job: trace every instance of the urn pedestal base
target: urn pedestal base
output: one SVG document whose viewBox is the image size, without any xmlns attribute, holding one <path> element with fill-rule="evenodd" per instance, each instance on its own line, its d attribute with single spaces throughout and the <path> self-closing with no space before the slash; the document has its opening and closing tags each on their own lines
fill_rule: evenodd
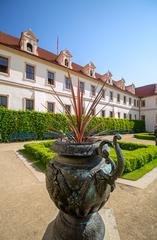
<svg viewBox="0 0 157 240">
<path fill-rule="evenodd" d="M 75 218 L 64 213 L 60 211 L 54 221 L 50 223 L 46 231 L 42 240 L 104 240 L 105 232 L 105 226 L 103 221 L 101 217 L 98 213 L 95 213 L 91 215 L 87 218 L 83 218 L 83 220 L 80 218 Z"/>
</svg>

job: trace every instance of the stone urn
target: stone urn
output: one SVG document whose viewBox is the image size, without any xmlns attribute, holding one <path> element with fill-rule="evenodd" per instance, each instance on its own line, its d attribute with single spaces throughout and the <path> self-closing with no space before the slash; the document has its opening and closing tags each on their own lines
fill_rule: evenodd
<svg viewBox="0 0 157 240">
<path fill-rule="evenodd" d="M 59 210 L 59 212 L 56 218 L 49 227 L 48 232 L 44 235 L 43 240 L 103 240 L 105 235 L 105 226 L 103 221 L 98 212 L 104 205 L 107 201 L 111 192 L 114 190 L 117 177 L 121 175 L 124 169 L 124 161 L 121 149 L 117 141 L 121 136 L 116 134 L 113 138 L 113 142 L 106 140 L 79 144 L 75 143 L 67 143 L 57 141 L 53 147 L 53 151 L 57 153 L 56 157 L 50 161 L 46 173 L 46 183 L 47 189 L 51 198 Z M 117 163 L 116 165 L 109 156 L 109 144 L 114 147 L 117 157 Z"/>
</svg>

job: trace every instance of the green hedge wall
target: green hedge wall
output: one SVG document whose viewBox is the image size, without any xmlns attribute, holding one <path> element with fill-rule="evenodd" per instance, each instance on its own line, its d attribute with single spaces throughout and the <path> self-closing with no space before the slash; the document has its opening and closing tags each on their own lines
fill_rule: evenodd
<svg viewBox="0 0 157 240">
<path fill-rule="evenodd" d="M 109 118 L 99 117 L 95 117 L 91 122 L 89 125 L 88 129 L 90 130 L 94 128 L 95 130 L 96 128 L 96 132 L 104 131 L 105 130 L 114 130 L 118 131 L 122 130 L 131 131 L 136 131 L 140 132 L 145 130 L 145 125 L 144 121 L 140 120 L 131 120 L 125 119 Z"/>
<path fill-rule="evenodd" d="M 43 139 L 43 133 L 49 131 L 50 129 L 55 130 L 63 130 L 64 132 L 68 131 L 68 128 L 65 116 L 62 114 L 46 113 L 31 111 L 19 111 L 9 110 L 4 108 L 0 108 L 0 131 L 2 139 L 3 143 L 9 141 L 11 134 L 16 133 L 36 133 L 37 139 Z M 88 132 L 93 130 L 95 132 L 100 132 L 106 130 L 114 130 L 118 131 L 122 130 L 143 132 L 145 128 L 144 121 L 139 120 L 117 119 L 111 118 L 95 117 L 90 123 L 87 130 Z"/>
</svg>

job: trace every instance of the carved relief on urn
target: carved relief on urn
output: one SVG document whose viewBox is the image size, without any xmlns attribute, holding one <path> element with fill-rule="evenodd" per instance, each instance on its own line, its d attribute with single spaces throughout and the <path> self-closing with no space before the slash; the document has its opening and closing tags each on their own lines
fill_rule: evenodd
<svg viewBox="0 0 157 240">
<path fill-rule="evenodd" d="M 113 142 L 114 147 L 117 155 L 118 163 L 117 167 L 109 156 L 109 149 L 108 144 L 112 144 L 108 141 L 99 141 L 95 143 L 76 144 L 64 145 L 64 143 L 58 142 L 54 146 L 53 150 L 60 152 L 49 164 L 46 174 L 46 183 L 49 194 L 60 212 L 57 218 L 54 222 L 54 231 L 53 235 L 56 236 L 56 240 L 68 239 L 69 236 L 72 239 L 76 239 L 75 231 L 79 229 L 79 240 L 84 239 L 102 240 L 104 238 L 105 230 L 104 224 L 101 218 L 98 214 L 99 209 L 106 203 L 109 197 L 110 193 L 114 190 L 116 178 L 123 172 L 124 166 L 123 156 L 120 148 L 117 142 L 117 136 L 115 136 Z M 57 228 L 62 230 L 66 234 L 63 236 L 58 235 Z M 86 232 L 81 230 L 82 223 L 86 224 Z M 60 147 L 63 152 L 61 153 Z M 93 226 L 91 229 L 91 223 Z M 84 236 L 85 233 L 86 239 Z"/>
</svg>

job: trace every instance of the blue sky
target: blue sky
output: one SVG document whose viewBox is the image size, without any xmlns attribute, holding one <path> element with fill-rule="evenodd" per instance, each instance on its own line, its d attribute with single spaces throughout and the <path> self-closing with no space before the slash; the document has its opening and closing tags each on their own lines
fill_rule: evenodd
<svg viewBox="0 0 157 240">
<path fill-rule="evenodd" d="M 19 37 L 21 32 L 31 28 L 39 39 L 39 46 L 56 53 L 56 44 L 57 34 L 59 37 L 59 50 L 69 49 L 73 55 L 73 61 L 81 65 L 86 65 L 89 61 L 93 61 L 96 66 L 98 72 L 102 74 L 109 70 L 112 72 L 114 79 L 124 78 L 127 84 L 135 83 L 136 86 L 139 86 L 157 82 L 157 0 L 76 0 L 29 0 L 25 1 L 19 0 L 0 0 L 0 31 L 6 32 L 12 35 Z"/>
</svg>

